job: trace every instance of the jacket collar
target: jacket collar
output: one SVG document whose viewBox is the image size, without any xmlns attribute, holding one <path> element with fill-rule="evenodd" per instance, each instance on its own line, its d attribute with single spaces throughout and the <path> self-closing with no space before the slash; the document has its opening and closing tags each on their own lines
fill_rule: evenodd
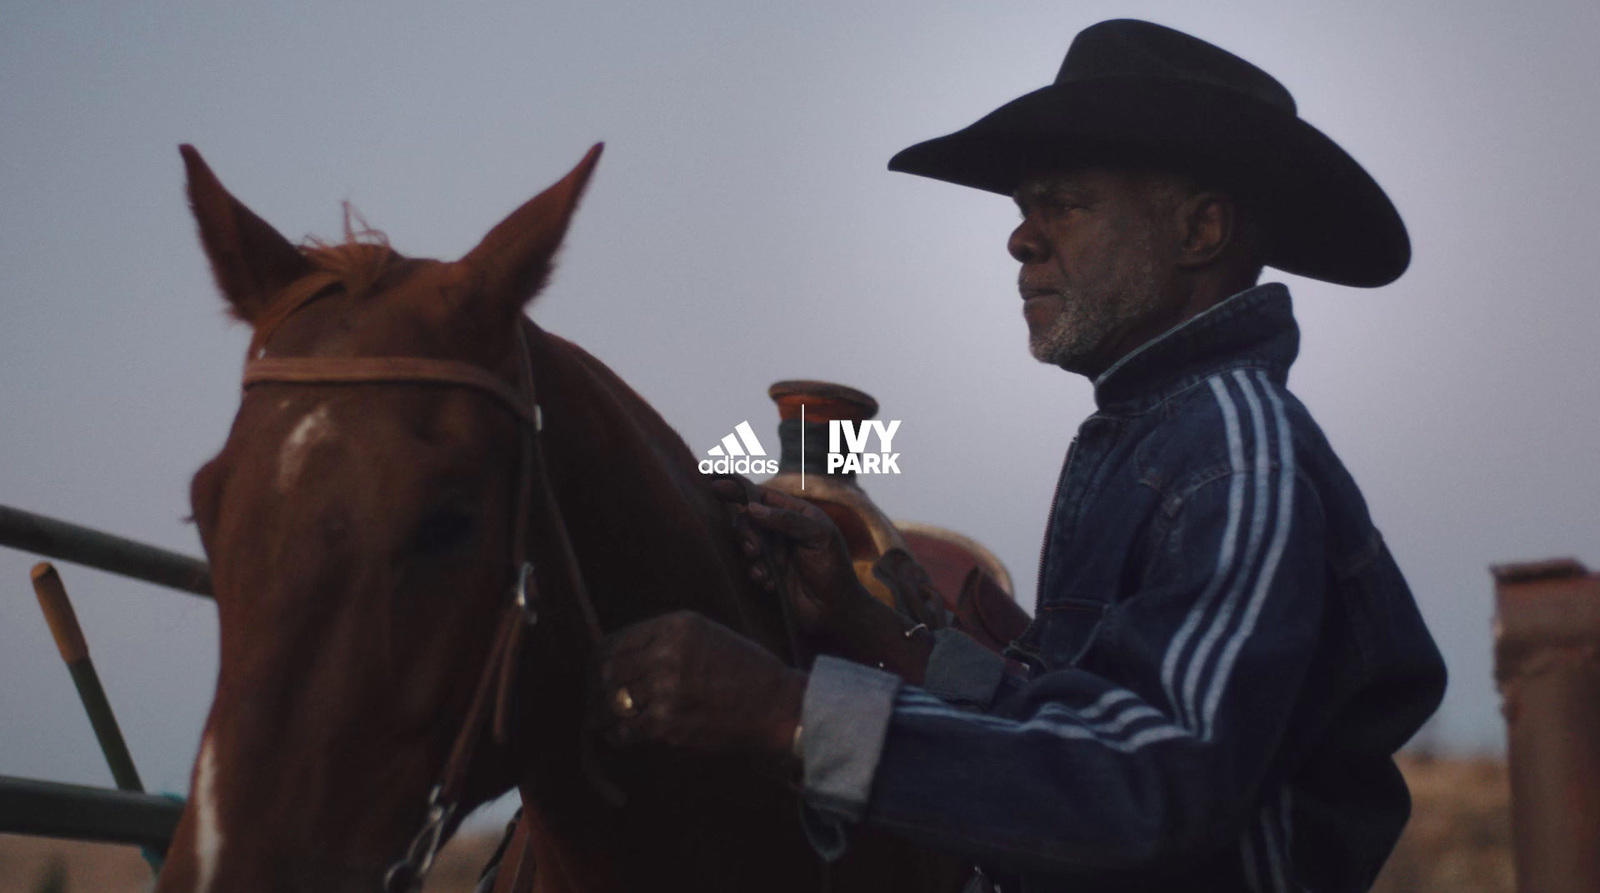
<svg viewBox="0 0 1600 893">
<path fill-rule="evenodd" d="M 1102 412 L 1125 414 L 1141 412 L 1219 372 L 1248 367 L 1262 368 L 1279 384 L 1286 382 L 1288 369 L 1298 353 L 1299 334 L 1287 288 L 1279 283 L 1264 283 L 1238 293 L 1156 337 L 1129 353 L 1094 380 L 1096 405 Z"/>
</svg>

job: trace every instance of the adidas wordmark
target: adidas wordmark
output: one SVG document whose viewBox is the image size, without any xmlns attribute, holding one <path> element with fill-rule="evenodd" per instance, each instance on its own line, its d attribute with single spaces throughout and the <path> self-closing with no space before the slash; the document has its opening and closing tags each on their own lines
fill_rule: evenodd
<svg viewBox="0 0 1600 893">
<path fill-rule="evenodd" d="M 701 473 L 774 474 L 778 472 L 778 462 L 773 459 L 764 459 L 767 453 L 747 420 L 738 424 L 731 433 L 723 437 L 719 445 L 711 447 L 707 452 L 712 458 L 702 459 L 698 465 Z"/>
</svg>

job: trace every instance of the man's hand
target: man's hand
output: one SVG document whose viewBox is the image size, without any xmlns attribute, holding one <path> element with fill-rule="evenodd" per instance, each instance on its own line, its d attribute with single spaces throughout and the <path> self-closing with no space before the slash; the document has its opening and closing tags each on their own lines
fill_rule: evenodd
<svg viewBox="0 0 1600 893">
<path fill-rule="evenodd" d="M 592 707 L 591 719 L 614 745 L 655 742 L 706 752 L 753 752 L 788 758 L 799 719 L 807 678 L 804 672 L 790 668 L 752 642 L 699 614 L 683 611 L 642 621 L 613 634 L 602 643 L 599 653 L 600 701 Z"/>
<path fill-rule="evenodd" d="M 764 487 L 757 487 L 758 500 L 743 503 L 744 492 L 737 481 L 715 481 L 713 486 L 719 496 L 739 506 L 751 527 L 783 536 L 791 542 L 790 560 L 793 573 L 775 582 L 761 563 L 751 564 L 750 577 L 772 592 L 782 587 L 795 622 L 810 639 L 829 640 L 836 633 L 841 613 L 862 599 L 872 599 L 859 582 L 841 532 L 827 515 L 813 504 Z M 746 558 L 754 562 L 762 553 L 756 529 L 741 531 L 740 546 Z"/>
</svg>

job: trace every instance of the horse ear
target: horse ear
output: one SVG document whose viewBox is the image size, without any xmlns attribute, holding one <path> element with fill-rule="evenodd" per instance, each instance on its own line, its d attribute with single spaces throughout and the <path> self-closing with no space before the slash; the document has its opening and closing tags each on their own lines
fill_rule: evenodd
<svg viewBox="0 0 1600 893">
<path fill-rule="evenodd" d="M 271 226 L 232 196 L 223 186 L 193 146 L 185 144 L 179 147 L 187 172 L 187 190 L 203 247 L 208 257 L 219 288 L 237 316 L 246 321 L 253 321 L 278 292 L 297 279 L 311 272 L 311 266 L 301 252 Z"/>
<path fill-rule="evenodd" d="M 460 263 L 479 278 L 480 286 L 489 300 L 512 305 L 517 311 L 543 286 L 576 207 L 603 149 L 603 142 L 594 145 L 576 167 L 558 182 L 520 207 L 492 229 L 477 246 L 460 259 Z"/>
</svg>

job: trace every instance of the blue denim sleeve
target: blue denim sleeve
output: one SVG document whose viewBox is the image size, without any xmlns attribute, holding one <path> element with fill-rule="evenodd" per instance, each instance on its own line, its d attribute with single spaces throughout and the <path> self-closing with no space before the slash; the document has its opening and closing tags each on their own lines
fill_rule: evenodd
<svg viewBox="0 0 1600 893">
<path fill-rule="evenodd" d="M 853 775 L 848 810 L 841 799 L 811 801 L 839 823 L 860 820 L 928 845 L 1004 868 L 1025 871 L 1114 871 L 1198 857 L 1238 840 L 1301 689 L 1319 635 L 1324 591 L 1322 510 L 1313 489 L 1292 474 L 1238 474 L 1208 483 L 1191 494 L 1169 536 L 1180 537 L 1182 558 L 1152 568 L 1140 591 L 1118 604 L 1118 678 L 1114 681 L 1070 665 L 1036 676 L 991 715 L 961 709 L 919 688 L 898 689 L 861 810 L 862 779 Z"/>
<path fill-rule="evenodd" d="M 935 643 L 926 666 L 923 686 L 928 692 L 954 704 L 987 710 L 1001 690 L 1006 670 L 1004 659 L 964 633 L 954 629 L 945 628 L 934 632 Z"/>
<path fill-rule="evenodd" d="M 885 739 L 895 699 L 902 682 L 896 675 L 829 656 L 819 656 L 812 669 L 802 705 L 800 745 L 804 756 L 804 790 L 809 803 L 851 819 L 859 819 L 868 799 L 872 779 Z"/>
<path fill-rule="evenodd" d="M 838 858 L 847 847 L 848 823 L 859 820 L 868 802 L 871 785 L 901 683 L 898 676 L 825 655 L 814 664 L 802 707 L 800 744 L 804 755 L 805 829 L 814 847 L 828 861 Z M 987 707 L 1001 686 L 1005 661 L 962 632 L 947 629 L 937 631 L 924 682 L 927 690 L 951 702 L 974 708 Z"/>
</svg>

